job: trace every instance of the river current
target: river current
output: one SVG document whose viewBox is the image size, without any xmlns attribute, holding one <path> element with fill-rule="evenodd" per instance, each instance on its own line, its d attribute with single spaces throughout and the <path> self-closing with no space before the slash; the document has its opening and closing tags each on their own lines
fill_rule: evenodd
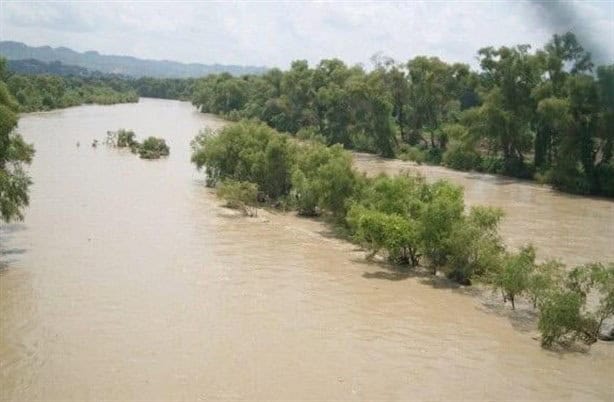
<svg viewBox="0 0 614 402">
<path fill-rule="evenodd" d="M 225 122 L 197 112 L 188 102 L 142 99 L 138 104 L 87 106 L 22 116 L 18 131 L 37 148 L 30 171 L 34 182 L 25 221 L 0 227 L 0 399 L 8 401 L 63 400 L 453 400 L 614 400 L 614 345 L 598 341 L 589 351 L 558 353 L 541 350 L 529 317 L 511 316 L 507 310 L 493 307 L 463 290 L 420 276 L 399 276 L 374 263 L 367 263 L 358 247 L 335 238 L 324 224 L 289 214 L 262 213 L 256 218 L 243 218 L 223 208 L 189 161 L 191 139 L 204 127 L 218 128 Z M 542 186 L 489 176 L 456 172 L 356 154 L 357 167 L 372 173 L 416 168 L 430 179 L 447 178 L 465 187 L 467 203 L 501 206 L 506 212 L 501 234 L 512 248 L 530 241 L 538 246 L 540 258 L 559 257 L 569 264 L 614 260 L 614 202 L 560 194 Z M 92 149 L 91 142 L 118 128 L 134 129 L 140 139 L 151 134 L 166 138 L 171 150 L 170 158 L 147 162 L 130 153 L 100 146 Z"/>
</svg>

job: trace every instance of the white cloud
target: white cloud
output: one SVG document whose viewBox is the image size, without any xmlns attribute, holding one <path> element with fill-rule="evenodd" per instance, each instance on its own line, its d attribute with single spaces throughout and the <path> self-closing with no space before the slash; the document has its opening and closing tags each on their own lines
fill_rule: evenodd
<svg viewBox="0 0 614 402">
<path fill-rule="evenodd" d="M 406 60 L 420 54 L 434 55 L 448 60 L 474 64 L 476 51 L 481 47 L 528 43 L 540 47 L 557 30 L 574 28 L 582 31 L 592 46 L 599 46 L 606 59 L 614 61 L 614 50 L 610 48 L 614 38 L 614 2 L 573 3 L 575 14 L 570 21 L 553 21 L 540 4 L 533 2 L 494 1 L 436 2 L 417 1 L 405 2 L 347 1 L 310 3 L 304 2 L 215 2 L 207 1 L 163 2 L 159 1 L 139 2 L 24 2 L 0 1 L 0 39 L 22 41 L 31 45 L 66 46 L 80 51 L 95 50 L 105 54 L 126 54 L 138 57 L 209 63 L 264 65 L 286 67 L 295 59 L 307 59 L 312 64 L 323 58 L 338 57 L 349 63 L 366 63 L 371 55 L 380 51 L 398 60 Z"/>
</svg>

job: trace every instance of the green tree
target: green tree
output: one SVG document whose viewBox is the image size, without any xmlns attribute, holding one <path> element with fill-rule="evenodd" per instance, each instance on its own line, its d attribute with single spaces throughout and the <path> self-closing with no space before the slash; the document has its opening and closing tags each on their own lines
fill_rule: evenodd
<svg viewBox="0 0 614 402">
<path fill-rule="evenodd" d="M 297 162 L 292 177 L 292 183 L 299 208 L 299 213 L 306 215 L 314 215 L 323 210 L 328 210 L 335 216 L 339 218 L 345 216 L 347 201 L 356 194 L 360 185 L 360 180 L 352 168 L 351 156 L 338 145 L 328 147 L 318 143 L 304 144 L 298 150 Z"/>
<path fill-rule="evenodd" d="M 257 213 L 257 208 L 256 210 L 258 189 L 255 183 L 241 182 L 227 180 L 220 185 L 216 194 L 220 198 L 226 200 L 226 206 L 230 208 L 241 210 L 245 216 L 255 216 Z"/>
<path fill-rule="evenodd" d="M 463 189 L 446 181 L 439 181 L 430 186 L 428 199 L 421 214 L 421 232 L 420 236 L 425 254 L 429 259 L 435 275 L 439 266 L 444 266 L 448 261 L 449 253 L 446 247 L 448 243 L 453 230 L 456 224 L 462 220 L 464 209 Z"/>
<path fill-rule="evenodd" d="M 495 274 L 499 271 L 502 264 L 504 249 L 501 237 L 498 233 L 498 226 L 503 215 L 502 211 L 497 208 L 475 206 L 471 208 L 469 215 L 456 222 L 453 227 L 451 233 L 444 246 L 448 256 L 447 276 L 460 283 L 470 284 L 473 278 L 477 277 L 487 282 L 493 283 Z"/>
<path fill-rule="evenodd" d="M 512 305 L 512 309 L 515 309 L 515 302 L 519 296 L 528 291 L 530 284 L 531 276 L 535 268 L 535 249 L 531 246 L 525 246 L 518 253 L 510 254 L 505 258 L 501 268 L 495 275 L 494 282 L 496 288 L 501 289 L 505 301 L 509 300 Z"/>
<path fill-rule="evenodd" d="M 34 152 L 32 145 L 26 143 L 21 136 L 14 131 L 18 121 L 17 111 L 19 106 L 10 94 L 4 81 L 0 81 L 0 218 L 5 222 L 24 219 L 23 210 L 29 203 L 28 189 L 31 183 L 31 179 L 24 170 L 24 165 L 31 163 Z M 5 78 L 4 63 L 0 69 L 0 76 Z"/>
</svg>

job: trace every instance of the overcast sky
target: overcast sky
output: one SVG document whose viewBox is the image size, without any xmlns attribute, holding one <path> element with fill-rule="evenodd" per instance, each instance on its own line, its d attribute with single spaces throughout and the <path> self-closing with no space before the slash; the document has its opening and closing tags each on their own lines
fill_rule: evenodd
<svg viewBox="0 0 614 402">
<path fill-rule="evenodd" d="M 93 2 L 89 1 L 35 2 L 0 0 L 0 39 L 20 41 L 30 45 L 65 46 L 79 51 L 96 50 L 104 54 L 119 54 L 145 58 L 193 62 L 287 67 L 293 59 L 306 59 L 313 64 L 324 58 L 337 57 L 350 64 L 368 63 L 371 55 L 380 52 L 397 60 L 406 60 L 418 55 L 433 55 L 452 62 L 460 61 L 475 65 L 475 53 L 480 47 L 528 43 L 534 46 L 542 46 L 554 32 L 575 31 L 600 62 L 614 63 L 614 0 L 600 1 L 451 1 L 447 2 L 419 1 L 392 2 L 376 1 L 341 1 L 318 3 L 294 1 L 225 2 L 199 1 Z"/>
</svg>

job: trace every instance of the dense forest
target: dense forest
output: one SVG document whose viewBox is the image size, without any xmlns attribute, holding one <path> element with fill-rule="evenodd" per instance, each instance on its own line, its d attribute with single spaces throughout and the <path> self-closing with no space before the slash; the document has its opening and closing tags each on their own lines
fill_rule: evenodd
<svg viewBox="0 0 614 402">
<path fill-rule="evenodd" d="M 612 159 L 614 136 L 614 65 L 596 67 L 573 33 L 555 36 L 543 48 L 534 51 L 527 45 L 479 49 L 478 54 L 480 70 L 474 71 L 464 64 L 449 64 L 435 57 L 418 56 L 402 64 L 383 58 L 374 58 L 375 68 L 370 72 L 359 66 L 349 67 L 338 59 L 324 60 L 313 68 L 305 61 L 295 61 L 287 72 L 272 69 L 261 75 L 234 77 L 228 74 L 211 75 L 199 80 L 194 87 L 193 103 L 204 112 L 220 114 L 232 120 L 257 118 L 278 130 L 305 138 L 319 138 L 327 144 L 342 144 L 345 148 L 378 153 L 386 157 L 397 157 L 434 164 L 443 164 L 455 169 L 480 171 L 536 179 L 568 192 L 614 196 L 614 163 Z"/>
<path fill-rule="evenodd" d="M 126 79 L 114 76 L 63 76 L 47 74 L 17 74 L 8 70 L 4 59 L 0 59 L 0 79 L 4 82 L 10 93 L 17 101 L 19 112 L 43 111 L 85 104 L 109 104 L 133 102 L 137 102 L 139 97 L 137 93 Z"/>
<path fill-rule="evenodd" d="M 126 92 L 131 89 L 137 92 L 139 96 L 168 99 L 191 100 L 197 79 L 191 78 L 180 79 L 170 78 L 159 78 L 149 77 L 133 78 L 129 76 L 89 70 L 78 66 L 64 64 L 58 61 L 48 63 L 33 59 L 25 59 L 23 60 L 7 60 L 6 69 L 15 75 L 22 76 L 59 76 L 71 78 L 76 86 L 94 82 L 109 86 L 119 92 Z M 83 80 L 73 80 L 79 77 Z"/>
</svg>

